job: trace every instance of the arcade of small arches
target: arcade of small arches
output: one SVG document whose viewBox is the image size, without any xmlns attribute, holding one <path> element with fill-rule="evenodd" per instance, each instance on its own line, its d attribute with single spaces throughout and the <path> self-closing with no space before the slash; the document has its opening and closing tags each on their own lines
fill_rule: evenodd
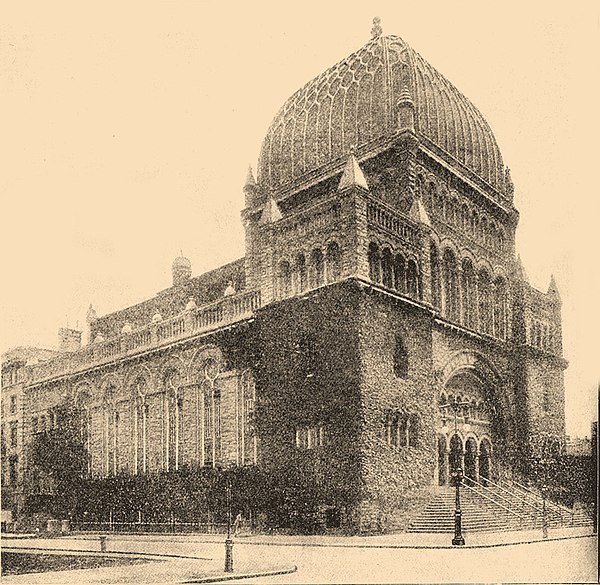
<svg viewBox="0 0 600 585">
<path fill-rule="evenodd" d="M 136 474 L 160 470 L 167 471 L 178 470 L 184 464 L 218 467 L 224 463 L 222 436 L 222 410 L 221 389 L 218 381 L 220 373 L 217 361 L 211 358 L 203 364 L 202 371 L 195 383 L 189 384 L 182 369 L 170 365 L 161 372 L 158 384 L 152 384 L 150 376 L 144 371 L 140 371 L 124 383 L 115 375 L 107 375 L 99 384 L 99 392 L 88 382 L 81 382 L 75 389 L 75 404 L 79 413 L 80 435 L 88 456 L 87 475 L 112 475 L 124 470 Z M 242 465 L 255 464 L 257 459 L 257 440 L 253 425 L 254 409 L 256 400 L 254 378 L 249 369 L 238 375 L 235 413 L 225 413 L 228 417 L 234 415 L 238 442 L 237 463 Z"/>
<path fill-rule="evenodd" d="M 506 339 L 508 334 L 508 289 L 506 277 L 501 274 L 495 274 L 485 265 L 476 267 L 473 260 L 467 256 L 459 258 L 457 253 L 450 247 L 444 247 L 442 253 L 433 242 L 430 248 L 432 303 L 447 319 L 461 324 L 470 329 L 493 336 L 499 339 Z"/>
<path fill-rule="evenodd" d="M 371 242 L 368 249 L 369 277 L 371 281 L 415 298 L 420 299 L 422 295 L 421 277 L 419 265 L 416 259 L 402 252 L 395 251 L 387 246 L 381 248 L 376 242 Z"/>
<path fill-rule="evenodd" d="M 431 211 L 446 223 L 456 228 L 479 244 L 498 254 L 503 253 L 506 249 L 506 235 L 502 226 L 482 211 L 474 209 L 471 203 L 458 195 L 455 191 L 450 191 L 443 185 L 439 185 L 437 179 L 432 176 L 425 176 L 424 170 L 417 174 L 417 190 L 425 201 L 427 209 Z"/>
<path fill-rule="evenodd" d="M 471 433 L 465 436 L 459 433 L 452 435 L 450 439 L 444 435 L 438 435 L 438 485 L 449 485 L 453 470 L 460 468 L 463 472 L 465 477 L 485 485 L 492 477 L 492 460 L 493 456 L 491 439 L 486 435 L 479 437 Z"/>
<path fill-rule="evenodd" d="M 492 477 L 492 423 L 496 418 L 496 411 L 488 383 L 475 371 L 462 369 L 453 375 L 446 383 L 438 398 L 438 429 L 437 433 L 438 473 L 438 481 L 441 486 L 447 484 L 453 470 L 459 467 L 463 470 L 465 477 L 484 483 Z M 456 410 L 450 406 L 457 405 Z"/>
<path fill-rule="evenodd" d="M 342 273 L 342 253 L 339 244 L 333 240 L 322 247 L 315 247 L 308 253 L 300 252 L 292 259 L 283 259 L 279 261 L 276 274 L 275 293 L 276 298 L 285 298 L 293 294 L 298 294 L 339 280 Z"/>
<path fill-rule="evenodd" d="M 536 319 L 532 319 L 529 324 L 527 334 L 527 339 L 529 344 L 545 351 L 554 351 L 556 343 L 556 328 L 547 322 Z"/>
</svg>

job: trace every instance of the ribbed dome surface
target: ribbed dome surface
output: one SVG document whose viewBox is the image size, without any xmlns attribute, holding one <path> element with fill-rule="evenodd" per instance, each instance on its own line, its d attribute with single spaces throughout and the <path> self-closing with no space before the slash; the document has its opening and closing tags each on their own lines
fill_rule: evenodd
<svg viewBox="0 0 600 585">
<path fill-rule="evenodd" d="M 262 144 L 258 167 L 258 181 L 274 188 L 291 186 L 295 183 L 316 178 L 344 163 L 351 146 L 355 145 L 361 155 L 369 151 L 369 147 L 393 137 L 397 131 L 397 106 L 401 93 L 408 91 L 415 106 L 417 134 L 429 140 L 499 191 L 504 192 L 504 172 L 501 154 L 491 129 L 481 114 L 468 99 L 401 39 L 395 36 L 380 36 L 308 83 L 288 99 L 271 124 Z"/>
</svg>

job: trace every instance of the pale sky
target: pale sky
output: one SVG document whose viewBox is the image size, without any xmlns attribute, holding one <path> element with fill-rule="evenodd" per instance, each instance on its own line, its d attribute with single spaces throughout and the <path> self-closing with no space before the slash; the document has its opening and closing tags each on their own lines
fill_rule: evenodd
<svg viewBox="0 0 600 585">
<path fill-rule="evenodd" d="M 521 214 L 517 245 L 532 284 L 545 291 L 553 272 L 562 295 L 565 355 L 571 364 L 566 374 L 567 432 L 586 436 L 596 415 L 600 282 L 597 257 L 598 188 L 597 183 L 599 118 L 599 6 L 597 1 L 555 2 L 347 2 L 96 2 L 17 2 L 3 6 L 0 33 L 0 199 L 2 207 L 0 239 L 3 282 L 0 321 L 0 352 L 17 345 L 56 346 L 59 326 L 83 324 L 89 302 L 102 314 L 145 299 L 171 284 L 170 264 L 181 249 L 191 259 L 195 275 L 244 255 L 243 232 L 238 215 L 243 205 L 242 187 L 248 164 L 255 167 L 264 132 L 281 105 L 298 87 L 369 41 L 373 15 L 381 16 L 384 34 L 398 34 L 475 103 L 492 127 L 515 184 L 515 204 Z"/>
</svg>

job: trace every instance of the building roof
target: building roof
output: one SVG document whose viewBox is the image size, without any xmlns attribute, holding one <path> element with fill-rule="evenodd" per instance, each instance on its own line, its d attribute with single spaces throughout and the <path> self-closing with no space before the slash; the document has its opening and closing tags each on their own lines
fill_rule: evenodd
<svg viewBox="0 0 600 585">
<path fill-rule="evenodd" d="M 486 120 L 473 104 L 444 77 L 398 36 L 376 36 L 360 49 L 309 82 L 289 98 L 272 121 L 262 144 L 258 168 L 258 184 L 278 189 L 341 170 L 353 145 L 360 158 L 381 142 L 394 137 L 397 132 L 397 104 L 411 96 L 415 109 L 415 131 L 422 140 L 432 142 L 449 160 L 458 162 L 501 193 L 506 193 L 504 164 L 496 140 Z"/>
<path fill-rule="evenodd" d="M 99 332 L 107 339 L 120 333 L 124 324 L 128 322 L 135 328 L 151 322 L 154 315 L 158 313 L 165 319 L 182 312 L 189 301 L 193 297 L 198 306 L 212 302 L 223 296 L 225 290 L 230 282 L 238 292 L 245 287 L 244 257 L 198 276 L 193 277 L 178 286 L 173 286 L 160 292 L 151 298 L 126 308 L 99 317 L 91 323 L 91 338 L 94 339 Z"/>
</svg>

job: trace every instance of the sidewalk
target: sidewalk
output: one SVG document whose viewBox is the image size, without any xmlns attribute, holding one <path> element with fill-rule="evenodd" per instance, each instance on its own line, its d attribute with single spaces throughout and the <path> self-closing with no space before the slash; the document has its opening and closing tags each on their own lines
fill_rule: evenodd
<svg viewBox="0 0 600 585">
<path fill-rule="evenodd" d="M 369 536 L 308 535 L 240 535 L 232 537 L 235 543 L 241 545 L 297 546 L 383 548 L 454 548 L 451 543 L 453 533 L 395 533 Z M 110 542 L 128 543 L 126 550 L 130 552 L 136 552 L 130 545 L 137 542 L 141 544 L 143 549 L 137 552 L 148 553 L 146 549 L 155 547 L 157 543 L 161 543 L 159 554 L 182 556 L 177 544 L 186 544 L 188 549 L 193 543 L 218 544 L 223 545 L 226 536 L 219 534 L 143 534 L 105 533 L 78 533 L 68 536 L 45 539 L 32 537 L 28 538 L 7 533 L 2 535 L 2 542 L 11 546 L 37 547 L 36 542 L 44 542 L 45 547 L 62 549 L 65 542 L 78 542 L 80 550 L 100 551 L 100 535 L 106 536 L 108 551 L 111 551 Z M 463 532 L 466 547 L 483 547 L 502 546 L 543 541 L 542 529 L 536 530 L 492 532 Z M 548 529 L 548 540 L 554 540 L 583 537 L 593 535 L 591 527 Z M 192 547 L 191 557 L 198 558 L 196 552 Z"/>
<path fill-rule="evenodd" d="M 405 533 L 371 536 L 298 536 L 274 535 L 238 536 L 234 538 L 235 573 L 223 573 L 224 535 L 131 535 L 109 534 L 106 540 L 106 555 L 142 559 L 149 561 L 133 565 L 122 565 L 102 568 L 27 574 L 3 577 L 6 583 L 74 584 L 89 583 L 143 583 L 206 582 L 290 573 L 302 564 L 305 573 L 307 558 L 316 559 L 325 554 L 338 559 L 363 558 L 369 549 L 374 554 L 392 554 L 391 549 L 405 549 L 408 555 L 420 555 L 419 549 L 439 550 L 434 557 L 440 560 L 456 557 L 449 549 L 471 549 L 471 554 L 478 554 L 477 549 L 486 549 L 491 552 L 491 548 L 543 541 L 540 531 L 488 533 L 465 533 L 466 546 L 454 548 L 451 544 L 452 534 L 425 534 Z M 5 552 L 32 550 L 56 554 L 76 554 L 97 556 L 101 554 L 99 535 L 86 534 L 54 538 L 13 538 L 3 534 L 2 547 Z M 590 539 L 591 529 L 573 528 L 569 529 L 551 529 L 546 542 L 564 539 Z M 318 547 L 330 547 L 330 552 L 318 551 Z M 362 547 L 362 552 L 349 550 Z M 270 548 L 287 547 L 278 551 Z"/>
<path fill-rule="evenodd" d="M 28 584 L 63 584 L 74 585 L 98 583 L 201 583 L 287 574 L 295 571 L 296 567 L 258 560 L 237 562 L 233 573 L 224 573 L 223 558 L 207 558 L 170 554 L 161 554 L 157 551 L 137 552 L 116 551 L 110 552 L 90 551 L 72 546 L 86 544 L 76 539 L 54 539 L 50 541 L 37 538 L 28 542 L 36 546 L 26 546 L 22 540 L 18 540 L 18 546 L 7 545 L 3 538 L 2 551 L 20 554 L 47 554 L 59 556 L 68 556 L 99 557 L 111 559 L 134 559 L 138 561 L 148 561 L 135 565 L 127 564 L 89 569 L 64 570 L 1 576 L 3 583 Z M 58 548 L 62 541 L 64 548 Z"/>
</svg>

